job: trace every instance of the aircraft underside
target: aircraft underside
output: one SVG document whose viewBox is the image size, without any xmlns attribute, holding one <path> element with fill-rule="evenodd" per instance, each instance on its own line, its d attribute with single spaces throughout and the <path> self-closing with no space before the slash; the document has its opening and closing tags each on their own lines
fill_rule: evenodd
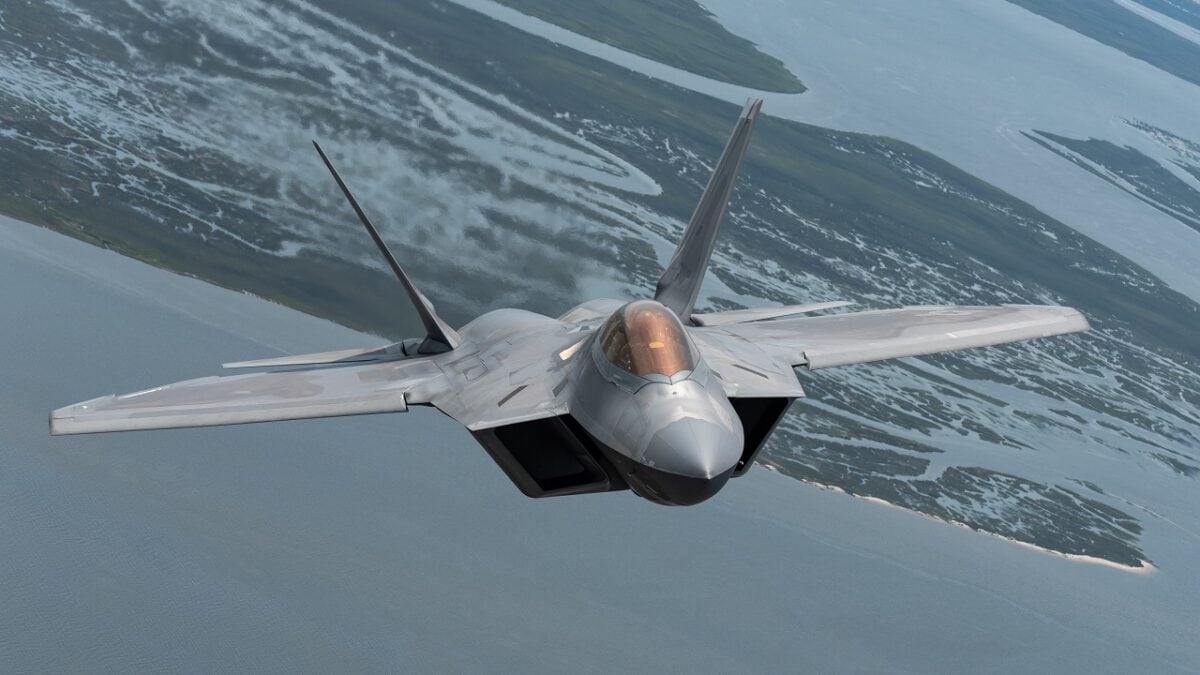
<svg viewBox="0 0 1200 675">
<path fill-rule="evenodd" d="M 569 414 L 472 432 L 474 436 L 510 479 L 525 495 L 535 498 L 605 492 L 631 489 L 642 497 L 661 504 L 692 505 L 714 495 L 729 478 L 743 475 L 750 469 L 772 431 L 794 399 L 790 398 L 740 398 L 729 400 L 741 422 L 744 434 L 741 457 L 732 470 L 710 478 L 693 478 L 658 470 L 633 461 L 617 450 L 602 443 L 589 433 Z"/>
</svg>

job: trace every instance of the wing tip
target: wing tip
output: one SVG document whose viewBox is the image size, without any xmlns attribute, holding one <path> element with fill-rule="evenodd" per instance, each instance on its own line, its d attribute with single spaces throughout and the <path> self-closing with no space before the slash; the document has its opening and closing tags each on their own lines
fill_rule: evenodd
<svg viewBox="0 0 1200 675">
<path fill-rule="evenodd" d="M 80 433 L 73 428 L 74 417 L 68 416 L 60 416 L 61 411 L 67 409 L 61 409 L 50 412 L 48 419 L 49 436 L 55 436 L 70 435 Z"/>
<path fill-rule="evenodd" d="M 1067 312 L 1065 313 L 1064 318 L 1068 326 L 1067 332 L 1086 332 L 1092 329 L 1090 322 L 1084 314 L 1075 308 L 1066 307 Z"/>
<path fill-rule="evenodd" d="M 98 397 L 56 409 L 49 414 L 48 420 L 49 432 L 51 436 L 72 435 L 95 432 L 85 420 L 80 421 L 80 414 L 86 415 L 93 412 L 99 404 L 116 400 L 117 396 L 113 394 Z"/>
<path fill-rule="evenodd" d="M 1092 328 L 1088 319 L 1082 312 L 1075 308 L 1067 306 L 1057 305 L 1012 304 L 1004 306 L 1022 310 L 1030 310 L 1041 313 L 1052 313 L 1054 323 L 1053 332 L 1048 332 L 1047 336 L 1089 331 Z"/>
</svg>

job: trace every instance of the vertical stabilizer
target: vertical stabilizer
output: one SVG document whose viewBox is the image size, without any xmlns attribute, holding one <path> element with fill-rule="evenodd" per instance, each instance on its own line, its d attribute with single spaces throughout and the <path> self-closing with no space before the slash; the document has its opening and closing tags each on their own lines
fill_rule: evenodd
<svg viewBox="0 0 1200 675">
<path fill-rule="evenodd" d="M 689 321 L 713 250 L 715 239 L 743 158 L 748 147 L 754 125 L 762 105 L 762 99 L 751 98 L 746 103 L 729 140 L 689 223 L 682 240 L 671 261 L 658 282 L 655 299 L 672 310 L 685 322 Z"/>
<path fill-rule="evenodd" d="M 426 339 L 419 349 L 420 353 L 434 353 L 447 351 L 455 348 L 461 344 L 461 337 L 437 315 L 431 302 L 417 289 L 389 249 L 317 142 L 313 141 L 315 148 L 353 209 L 404 288 L 419 315 L 427 334 Z"/>
</svg>

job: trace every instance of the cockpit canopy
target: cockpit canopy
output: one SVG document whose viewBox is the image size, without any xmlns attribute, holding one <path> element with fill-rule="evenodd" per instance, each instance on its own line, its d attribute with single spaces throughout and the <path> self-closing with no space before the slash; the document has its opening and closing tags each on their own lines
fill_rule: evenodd
<svg viewBox="0 0 1200 675">
<path fill-rule="evenodd" d="M 607 360 L 618 367 L 638 377 L 661 375 L 669 378 L 682 371 L 694 371 L 696 364 L 695 354 L 681 322 L 673 312 L 657 302 L 650 300 L 642 300 L 629 303 L 615 312 L 602 327 L 599 338 L 601 351 Z"/>
</svg>

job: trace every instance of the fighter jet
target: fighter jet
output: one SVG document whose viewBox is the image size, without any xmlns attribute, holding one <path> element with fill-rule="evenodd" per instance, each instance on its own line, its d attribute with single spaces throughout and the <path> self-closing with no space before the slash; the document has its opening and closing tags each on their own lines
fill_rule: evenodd
<svg viewBox="0 0 1200 675">
<path fill-rule="evenodd" d="M 718 230 L 761 107 L 761 99 L 749 99 L 652 298 L 631 300 L 593 299 L 555 318 L 519 309 L 497 309 L 454 329 L 443 320 L 405 272 L 318 144 L 317 152 L 414 305 L 426 335 L 377 348 L 288 356 L 225 364 L 225 368 L 252 368 L 260 372 L 189 380 L 124 395 L 100 397 L 56 410 L 49 416 L 52 435 L 218 425 L 407 411 L 412 406 L 431 406 L 464 425 L 525 496 L 544 497 L 626 490 L 663 505 L 694 505 L 714 496 L 731 478 L 745 475 L 791 402 L 805 395 L 794 369 L 811 370 L 990 345 L 1086 330 L 1089 324 L 1076 309 L 1054 306 L 924 306 L 811 316 L 804 315 L 851 304 L 835 302 L 697 313 L 695 306 Z"/>
</svg>

